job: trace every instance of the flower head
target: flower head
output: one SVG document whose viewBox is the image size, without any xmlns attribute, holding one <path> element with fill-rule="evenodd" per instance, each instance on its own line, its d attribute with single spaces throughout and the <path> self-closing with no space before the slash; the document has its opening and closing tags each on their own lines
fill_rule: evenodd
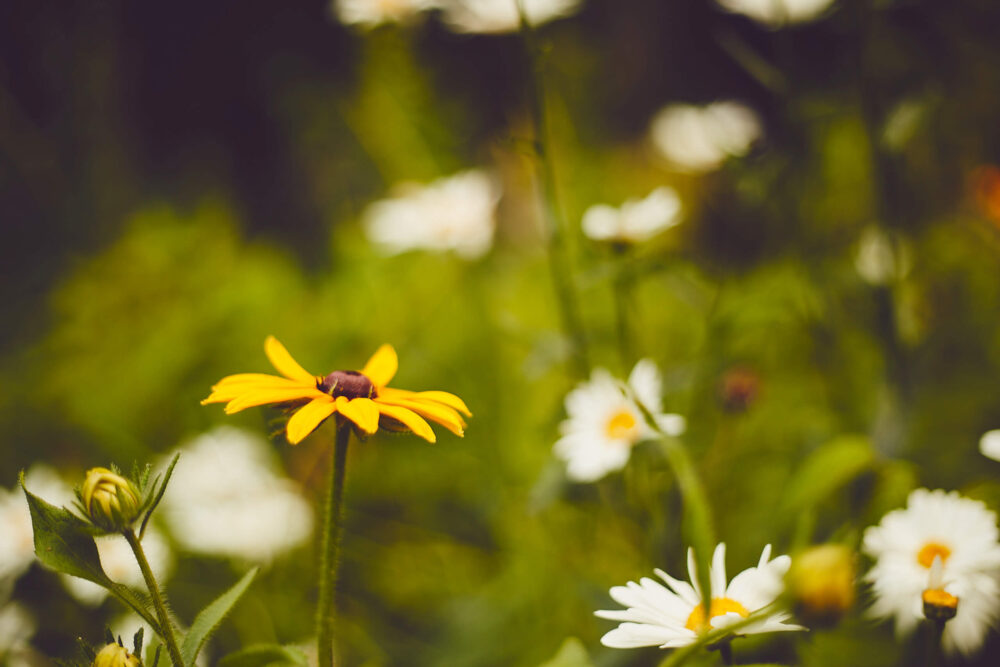
<svg viewBox="0 0 1000 667">
<path fill-rule="evenodd" d="M 636 243 L 644 241 L 677 224 L 681 207 L 680 199 L 672 188 L 659 187 L 642 200 L 629 199 L 618 209 L 603 204 L 592 206 L 583 214 L 582 225 L 584 233 L 593 240 L 623 243 Z"/>
<path fill-rule="evenodd" d="M 709 171 L 718 168 L 727 158 L 745 155 L 761 133 L 761 125 L 757 116 L 750 108 L 735 102 L 717 102 L 704 106 L 678 104 L 670 105 L 659 111 L 652 120 L 650 129 L 652 141 L 656 149 L 670 162 L 678 168 L 694 172 Z"/>
<path fill-rule="evenodd" d="M 987 431 L 980 439 L 979 447 L 981 454 L 994 460 L 1000 461 L 1000 429 Z"/>
<path fill-rule="evenodd" d="M 395 350 L 388 344 L 381 346 L 360 371 L 338 370 L 323 376 L 314 376 L 302 368 L 272 335 L 265 341 L 265 354 L 282 376 L 256 373 L 246 373 L 227 376 L 212 387 L 212 392 L 201 404 L 224 402 L 227 415 L 252 407 L 273 404 L 285 405 L 295 410 L 285 427 L 288 443 L 297 444 L 329 417 L 337 413 L 355 425 L 363 433 L 372 434 L 381 428 L 388 430 L 408 430 L 432 443 L 437 439 L 426 419 L 434 421 L 460 436 L 464 435 L 465 422 L 461 415 L 472 416 L 464 402 L 455 395 L 441 391 L 426 391 L 416 392 L 388 387 L 399 365 Z"/>
<path fill-rule="evenodd" d="M 796 556 L 787 577 L 787 584 L 798 615 L 812 625 L 828 625 L 834 623 L 855 603 L 855 554 L 843 545 L 835 544 L 824 544 L 809 548 Z"/>
<path fill-rule="evenodd" d="M 866 578 L 871 584 L 876 598 L 871 611 L 875 616 L 894 617 L 898 634 L 906 634 L 914 630 L 924 614 L 925 591 L 939 591 L 930 595 L 932 604 L 946 600 L 940 592 L 957 598 L 957 614 L 945 626 L 943 641 L 946 649 L 971 654 L 981 646 L 989 629 L 1000 616 L 1000 586 L 996 583 L 1000 570 L 1000 545 L 995 514 L 987 509 L 983 503 L 939 490 L 917 489 L 910 494 L 906 508 L 888 512 L 878 526 L 869 527 L 864 533 L 863 550 L 876 561 Z"/>
<path fill-rule="evenodd" d="M 93 667 L 138 667 L 142 664 L 138 657 L 134 655 L 118 643 L 108 643 L 102 650 L 98 652 L 93 663 Z"/>
<path fill-rule="evenodd" d="M 98 527 L 109 532 L 118 532 L 130 526 L 142 512 L 143 506 L 140 491 L 132 481 L 106 468 L 97 467 L 88 471 L 80 493 L 80 500 L 88 518 Z"/>
<path fill-rule="evenodd" d="M 810 21 L 820 17 L 827 8 L 832 4 L 833 0 L 718 0 L 719 4 L 729 11 L 743 14 L 757 21 L 773 27 L 779 27 L 786 24 Z"/>
<path fill-rule="evenodd" d="M 339 20 L 345 24 L 356 24 L 368 29 L 383 23 L 408 21 L 422 11 L 434 8 L 440 3 L 436 0 L 334 0 L 333 10 Z"/>
<path fill-rule="evenodd" d="M 444 22 L 454 31 L 464 33 L 500 33 L 517 31 L 520 26 L 520 16 L 517 2 L 513 0 L 443 0 L 442 5 Z M 529 23 L 536 26 L 571 14 L 577 10 L 581 0 L 520 0 Z"/>
<path fill-rule="evenodd" d="M 425 185 L 405 184 L 398 186 L 395 196 L 373 203 L 363 214 L 363 223 L 367 236 L 379 249 L 388 254 L 395 254 L 417 249 L 445 252 L 452 251 L 466 259 L 475 259 L 486 253 L 491 247 L 495 225 L 494 213 L 499 196 L 495 181 L 485 171 L 469 170 Z"/>
<path fill-rule="evenodd" d="M 560 426 L 562 436 L 555 444 L 553 452 L 567 463 L 567 474 L 573 481 L 586 482 L 594 481 L 613 471 L 622 469 L 628 460 L 632 446 L 641 440 L 655 437 L 655 432 L 647 423 L 640 405 L 653 414 L 660 429 L 670 435 L 678 435 L 686 428 L 683 417 L 673 414 L 661 414 L 661 380 L 656 364 L 647 358 L 638 362 L 624 385 L 603 369 L 594 369 L 590 381 L 581 383 L 566 396 L 565 402 L 568 418 Z"/>
<path fill-rule="evenodd" d="M 715 550 L 710 570 L 711 592 L 707 615 L 704 596 L 699 587 L 693 550 L 688 550 L 689 583 L 675 579 L 661 570 L 655 570 L 656 574 L 667 583 L 667 587 L 650 578 L 612 588 L 610 594 L 613 599 L 628 608 L 624 610 L 603 610 L 595 612 L 598 617 L 622 622 L 619 626 L 604 635 L 601 640 L 603 645 L 614 648 L 631 648 L 656 645 L 662 648 L 676 648 L 694 643 L 700 634 L 739 622 L 774 602 L 783 591 L 783 578 L 792 561 L 786 554 L 770 560 L 771 546 L 765 547 L 757 566 L 743 571 L 727 583 L 725 564 L 725 543 L 720 543 Z M 736 634 L 743 635 L 805 629 L 785 622 L 789 617 L 787 612 L 778 611 L 767 615 L 740 628 Z"/>
</svg>

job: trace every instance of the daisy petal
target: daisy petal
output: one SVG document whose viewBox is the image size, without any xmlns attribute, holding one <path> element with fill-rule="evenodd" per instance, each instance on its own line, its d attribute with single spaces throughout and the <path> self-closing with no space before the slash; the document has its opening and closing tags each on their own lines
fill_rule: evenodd
<svg viewBox="0 0 1000 667">
<path fill-rule="evenodd" d="M 421 416 L 444 426 L 460 437 L 464 436 L 465 423 L 455 410 L 445 405 L 432 401 L 415 398 L 410 400 L 393 398 L 387 398 L 379 395 L 377 402 L 383 405 L 388 404 L 406 408 L 415 412 Z"/>
<path fill-rule="evenodd" d="M 274 403 L 279 403 L 304 399 L 318 398 L 326 395 L 314 388 L 310 389 L 303 388 L 269 389 L 251 389 L 236 397 L 226 405 L 225 410 L 226 414 L 232 414 L 247 408 Z"/>
<path fill-rule="evenodd" d="M 398 357 L 393 347 L 388 344 L 383 344 L 372 356 L 365 365 L 361 372 L 370 379 L 377 388 L 383 388 L 394 376 L 398 368 Z"/>
<path fill-rule="evenodd" d="M 288 442 L 293 445 L 297 444 L 313 431 L 326 419 L 335 413 L 337 409 L 334 401 L 328 397 L 314 399 L 296 412 L 289 420 L 286 427 L 286 434 Z"/>
<path fill-rule="evenodd" d="M 349 400 L 343 396 L 336 398 L 336 409 L 342 414 L 353 422 L 363 431 L 368 434 L 374 434 L 378 429 L 379 409 L 375 402 L 367 398 L 357 398 Z"/>
<path fill-rule="evenodd" d="M 413 411 L 403 407 L 379 403 L 378 408 L 381 414 L 400 422 L 408 428 L 416 435 L 432 443 L 436 442 L 436 436 L 428 423 L 421 417 Z"/>
<path fill-rule="evenodd" d="M 265 342 L 265 353 L 272 364 L 281 374 L 290 379 L 297 380 L 303 382 L 315 383 L 315 377 L 304 369 L 296 362 L 281 343 L 274 336 L 268 336 Z"/>
<path fill-rule="evenodd" d="M 469 417 L 473 416 L 470 411 L 462 399 L 455 395 L 448 392 L 440 391 L 428 391 L 414 392 L 392 388 L 383 388 L 382 395 L 389 397 L 403 398 L 411 400 L 415 398 L 430 400 L 443 404 Z"/>
</svg>

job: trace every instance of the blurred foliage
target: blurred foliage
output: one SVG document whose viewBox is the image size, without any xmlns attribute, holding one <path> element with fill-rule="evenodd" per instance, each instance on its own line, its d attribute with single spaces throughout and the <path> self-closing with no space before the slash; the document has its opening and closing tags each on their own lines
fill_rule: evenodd
<svg viewBox="0 0 1000 667">
<path fill-rule="evenodd" d="M 338 638 L 345 665 L 511 665 L 567 667 L 657 664 L 660 650 L 613 651 L 598 644 L 610 625 L 592 612 L 609 606 L 608 588 L 660 569 L 683 572 L 679 494 L 663 454 L 653 445 L 638 446 L 626 470 L 592 485 L 569 485 L 551 456 L 570 375 L 530 177 L 524 79 L 528 66 L 517 36 L 448 34 L 433 16 L 410 27 L 387 25 L 366 34 L 336 24 L 317 1 L 293 9 L 268 3 L 179 4 L 174 17 L 119 1 L 57 10 L 24 1 L 0 9 L 0 214 L 13 235 L 2 250 L 4 331 L 0 337 L 0 416 L 4 439 L 3 486 L 34 461 L 48 461 L 72 476 L 93 465 L 149 459 L 224 420 L 274 435 L 266 409 L 229 416 L 198 404 L 215 380 L 234 371 L 269 371 L 260 347 L 274 333 L 311 372 L 357 367 L 384 341 L 400 352 L 399 387 L 447 389 L 465 398 L 474 415 L 463 441 L 445 434 L 436 444 L 380 434 L 350 451 Z M 1000 467 L 975 451 L 980 434 L 1000 425 L 1000 222 L 978 207 L 967 180 L 976 165 L 1000 163 L 999 11 L 989 0 L 840 2 L 818 22 L 772 31 L 699 0 L 679 2 L 590 0 L 579 15 L 542 28 L 554 163 L 592 362 L 623 375 L 643 355 L 663 368 L 665 407 L 689 419 L 683 442 L 699 465 L 733 572 L 752 564 L 768 541 L 780 552 L 828 539 L 850 543 L 917 486 L 956 488 L 1000 510 Z M 423 181 L 484 164 L 505 184 L 494 251 L 474 264 L 443 253 L 379 257 L 362 236 L 359 214 L 398 181 Z M 764 139 L 750 155 L 702 177 L 669 170 L 644 142 L 648 117 L 667 102 L 732 98 L 752 103 L 765 121 Z M 576 224 L 587 206 L 644 195 L 661 183 L 676 187 L 686 204 L 683 224 L 627 256 L 637 278 L 629 307 L 633 358 L 623 359 L 616 346 L 612 279 L 621 259 L 586 242 Z M 269 564 L 208 649 L 213 657 L 262 641 L 302 645 L 311 640 L 316 561 L 307 547 Z M 736 642 L 738 661 L 870 666 L 907 664 L 920 637 L 905 645 L 857 611 L 839 627 L 805 636 Z M 37 565 L 13 590 L 41 621 L 34 646 L 59 657 L 122 610 L 109 600 L 90 618 Z M 912 250 L 912 269 L 898 281 L 872 286 L 854 270 L 858 239 L 871 226 L 896 231 Z M 229 563 L 187 556 L 167 586 L 179 615 L 190 618 L 236 576 Z M 274 437 L 289 474 L 317 497 L 334 436 L 328 426 L 294 449 Z M 721 387 L 734 368 L 751 374 L 760 387 L 742 409 L 729 409 Z M 193 22 L 183 63 L 150 51 Z M 976 664 L 993 664 L 1000 647 L 995 634 Z"/>
</svg>

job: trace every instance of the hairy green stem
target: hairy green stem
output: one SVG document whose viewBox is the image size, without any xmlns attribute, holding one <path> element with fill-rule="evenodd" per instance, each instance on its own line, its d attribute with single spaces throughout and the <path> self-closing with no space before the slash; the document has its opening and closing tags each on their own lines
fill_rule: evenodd
<svg viewBox="0 0 1000 667">
<path fill-rule="evenodd" d="M 556 180 L 548 143 L 547 119 L 545 92 L 542 80 L 540 52 L 534 32 L 528 20 L 522 0 L 516 0 L 525 50 L 530 62 L 528 82 L 528 94 L 534 135 L 532 145 L 534 151 L 538 182 L 544 204 L 550 274 L 559 307 L 560 318 L 564 332 L 571 343 L 573 368 L 578 377 L 587 377 L 589 367 L 585 335 L 572 282 L 566 240 L 567 222 L 558 201 Z"/>
<path fill-rule="evenodd" d="M 158 618 L 162 638 L 166 644 L 169 656 L 175 667 L 185 667 L 174 633 L 172 623 L 168 614 L 163 595 L 156 581 L 138 537 L 131 527 L 122 532 L 134 554 L 143 576 Z"/>
<path fill-rule="evenodd" d="M 346 465 L 346 456 L 352 427 L 349 422 L 338 418 L 336 441 L 329 486 L 325 500 L 321 541 L 320 584 L 316 621 L 318 660 L 320 667 L 332 667 L 334 663 L 333 628 L 336 614 L 335 609 L 335 590 L 339 560 L 339 544 L 342 531 L 342 506 Z"/>
</svg>

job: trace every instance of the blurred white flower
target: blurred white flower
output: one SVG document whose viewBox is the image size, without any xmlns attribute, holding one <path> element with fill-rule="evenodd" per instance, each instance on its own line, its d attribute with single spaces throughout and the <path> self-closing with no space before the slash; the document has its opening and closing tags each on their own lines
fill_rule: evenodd
<svg viewBox="0 0 1000 667">
<path fill-rule="evenodd" d="M 345 24 L 355 24 L 368 28 L 384 23 L 395 22 L 404 22 L 419 13 L 439 6 L 441 0 L 334 0 L 333 9 L 339 21 Z"/>
<path fill-rule="evenodd" d="M 141 590 L 145 589 L 144 579 L 132 551 L 124 537 L 120 535 L 108 535 L 95 538 L 102 567 L 112 581 Z M 162 585 L 169 579 L 174 567 L 174 557 L 163 535 L 150 525 L 147 529 L 142 541 L 143 550 L 158 582 Z M 81 603 L 93 606 L 99 605 L 108 595 L 107 589 L 87 580 L 63 574 L 61 576 L 64 586 Z"/>
<path fill-rule="evenodd" d="M 628 608 L 624 610 L 603 610 L 595 612 L 598 617 L 622 622 L 619 626 L 605 634 L 601 640 L 603 645 L 614 648 L 634 648 L 648 646 L 675 648 L 693 644 L 701 633 L 736 623 L 775 601 L 784 589 L 783 579 L 792 561 L 786 554 L 770 561 L 771 545 L 765 547 L 757 566 L 743 571 L 727 584 L 725 564 L 725 543 L 720 543 L 715 549 L 710 570 L 711 594 L 707 616 L 703 596 L 699 586 L 693 550 L 688 550 L 689 583 L 675 579 L 658 568 L 655 573 L 667 583 L 666 587 L 650 578 L 612 588 L 610 594 L 613 599 Z M 782 631 L 804 630 L 801 626 L 784 623 L 790 617 L 787 612 L 777 611 L 739 629 L 736 634 L 743 635 Z"/>
<path fill-rule="evenodd" d="M 832 4 L 834 0 L 718 0 L 719 4 L 729 11 L 746 15 L 750 18 L 773 27 L 779 27 L 786 24 L 810 21 L 816 19 Z"/>
<path fill-rule="evenodd" d="M 762 133 L 761 124 L 755 112 L 749 108 L 736 102 L 727 101 L 712 103 L 706 106 L 679 104 L 670 105 L 660 110 L 653 118 L 650 131 L 653 145 L 667 160 L 680 169 L 697 172 L 710 171 L 720 166 L 726 158 L 744 156 Z"/>
<path fill-rule="evenodd" d="M 593 240 L 629 243 L 638 243 L 646 240 L 678 223 L 681 206 L 680 199 L 674 190 L 664 186 L 656 189 L 643 199 L 628 199 L 619 209 L 603 204 L 592 206 L 583 214 L 582 227 L 585 235 Z"/>
<path fill-rule="evenodd" d="M 165 493 L 160 511 L 176 541 L 190 552 L 259 561 L 266 561 L 305 542 L 311 534 L 313 517 L 310 505 L 301 495 L 293 482 L 278 473 L 273 453 L 265 439 L 235 428 L 221 427 L 196 438 L 181 448 L 181 456 Z"/>
<path fill-rule="evenodd" d="M 397 187 L 395 196 L 374 203 L 368 207 L 363 216 L 363 224 L 369 239 L 385 253 L 394 254 L 416 249 L 439 251 L 453 251 L 467 259 L 477 258 L 487 252 L 492 244 L 495 223 L 494 212 L 500 195 L 496 183 L 485 171 L 469 170 L 450 177 L 440 179 L 428 185 L 404 184 Z"/>
<path fill-rule="evenodd" d="M 15 485 L 11 490 L 0 488 L 0 551 L 0 581 L 19 577 L 35 560 L 33 534 L 29 508 L 23 492 L 19 485 Z M 75 498 L 70 486 L 63 481 L 55 470 L 43 464 L 35 464 L 25 474 L 25 487 L 34 495 L 55 506 L 70 506 Z"/>
<path fill-rule="evenodd" d="M 442 0 L 443 18 L 453 31 L 467 33 L 497 33 L 518 31 L 520 24 L 517 0 Z M 521 0 L 527 17 L 532 27 L 575 13 L 582 0 Z"/>
<path fill-rule="evenodd" d="M 863 550 L 877 561 L 866 577 L 872 584 L 875 600 L 870 613 L 879 617 L 895 617 L 896 632 L 901 635 L 912 632 L 923 617 L 923 592 L 932 586 L 931 571 L 937 560 L 942 568 L 938 577 L 946 592 L 958 598 L 957 615 L 945 625 L 943 643 L 946 650 L 970 655 L 980 648 L 990 628 L 1000 617 L 1000 587 L 996 581 L 1000 571 L 1000 545 L 995 515 L 982 502 L 962 497 L 958 493 L 917 489 L 910 494 L 906 508 L 892 511 L 885 515 L 878 526 L 869 527 L 864 533 Z"/>
<path fill-rule="evenodd" d="M 583 482 L 596 481 L 610 472 L 622 469 L 628 461 L 632 446 L 641 440 L 656 436 L 654 430 L 647 424 L 637 401 L 655 416 L 661 429 L 671 435 L 679 435 L 685 428 L 684 418 L 674 414 L 662 414 L 661 379 L 655 363 L 647 358 L 637 362 L 625 386 L 607 371 L 599 368 L 594 370 L 589 381 L 581 383 L 566 395 L 565 404 L 568 418 L 559 425 L 562 436 L 554 445 L 554 454 L 567 463 L 567 476 L 574 481 Z"/>
<path fill-rule="evenodd" d="M 1000 461 L 1000 429 L 987 431 L 982 437 L 979 444 L 980 452 L 985 456 L 994 460 Z"/>
<path fill-rule="evenodd" d="M 0 663 L 8 667 L 18 667 L 31 665 L 35 662 L 29 658 L 28 642 L 36 630 L 36 622 L 30 613 L 22 606 L 15 602 L 10 602 L 6 604 L 0 604 Z"/>
<path fill-rule="evenodd" d="M 855 267 L 859 275 L 867 282 L 873 285 L 886 285 L 907 275 L 912 266 L 912 254 L 909 247 L 902 238 L 888 233 L 876 227 L 868 227 L 861 233 L 855 258 Z"/>
</svg>

